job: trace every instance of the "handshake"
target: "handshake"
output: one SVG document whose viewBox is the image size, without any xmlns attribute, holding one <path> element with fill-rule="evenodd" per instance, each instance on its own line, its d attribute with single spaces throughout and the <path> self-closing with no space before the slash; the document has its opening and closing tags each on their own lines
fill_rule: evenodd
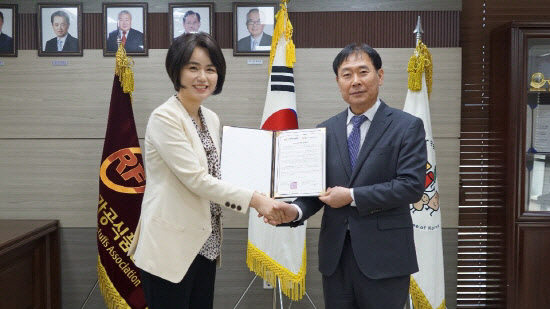
<svg viewBox="0 0 550 309">
<path fill-rule="evenodd" d="M 298 215 L 298 211 L 294 205 L 285 203 L 285 202 L 275 200 L 259 193 L 255 192 L 251 200 L 250 205 L 251 207 L 255 208 L 258 213 L 258 217 L 264 217 L 264 222 L 273 225 L 277 225 L 290 222 L 296 219 Z"/>
<path fill-rule="evenodd" d="M 298 215 L 298 211 L 294 205 L 272 199 L 264 195 L 255 192 L 249 205 L 258 211 L 258 217 L 264 217 L 264 222 L 273 225 L 277 225 L 283 223 L 287 223 L 296 220 Z M 332 208 L 340 208 L 351 204 L 353 201 L 349 188 L 335 186 L 337 187 L 328 188 L 319 198 L 320 201 Z"/>
</svg>

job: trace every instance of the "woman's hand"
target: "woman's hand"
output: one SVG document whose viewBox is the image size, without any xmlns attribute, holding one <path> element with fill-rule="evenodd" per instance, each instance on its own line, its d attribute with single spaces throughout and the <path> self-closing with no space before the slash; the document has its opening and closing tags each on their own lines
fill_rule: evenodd
<svg viewBox="0 0 550 309">
<path fill-rule="evenodd" d="M 256 209 L 260 217 L 263 216 L 264 218 L 264 222 L 274 225 L 280 224 L 284 222 L 284 212 L 277 208 L 277 205 L 284 202 L 277 201 L 264 195 L 263 195 L 256 192 L 255 191 L 250 203 L 250 206 Z"/>
</svg>

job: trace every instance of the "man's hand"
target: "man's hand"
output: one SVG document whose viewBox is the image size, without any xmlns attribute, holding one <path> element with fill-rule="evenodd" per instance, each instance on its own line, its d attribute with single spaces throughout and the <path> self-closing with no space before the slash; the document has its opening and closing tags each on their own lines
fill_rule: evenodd
<svg viewBox="0 0 550 309">
<path fill-rule="evenodd" d="M 288 223 L 293 221 L 297 218 L 298 214 L 298 211 L 294 205 L 283 202 L 279 202 L 275 207 L 281 214 L 282 222 L 280 223 Z M 270 223 L 271 225 L 271 222 L 267 222 Z"/>
<path fill-rule="evenodd" d="M 275 206 L 282 202 L 277 201 L 273 199 L 255 192 L 250 203 L 250 206 L 256 209 L 259 217 L 264 217 L 264 222 L 269 223 L 273 225 L 281 224 L 283 219 L 283 212 L 275 208 Z"/>
<path fill-rule="evenodd" d="M 340 187 L 336 186 L 338 187 L 328 188 L 325 194 L 319 197 L 322 202 L 328 205 L 333 208 L 340 208 L 349 204 L 353 201 L 351 195 L 349 188 Z"/>
</svg>

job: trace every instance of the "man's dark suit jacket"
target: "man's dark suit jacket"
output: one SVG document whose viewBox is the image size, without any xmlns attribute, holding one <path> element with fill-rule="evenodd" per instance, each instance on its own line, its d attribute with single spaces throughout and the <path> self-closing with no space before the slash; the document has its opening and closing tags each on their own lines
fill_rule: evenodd
<svg viewBox="0 0 550 309">
<path fill-rule="evenodd" d="M 246 37 L 239 40 L 237 46 L 237 50 L 240 51 L 251 51 L 251 44 L 252 38 L 250 35 Z M 269 35 L 264 32 L 261 40 L 259 44 L 259 46 L 271 46 L 272 40 L 272 36 Z"/>
<path fill-rule="evenodd" d="M 409 204 L 417 202 L 422 196 L 424 189 L 427 158 L 424 127 L 422 120 L 407 113 L 390 107 L 382 102 L 374 117 L 357 158 L 355 170 L 351 170 L 347 140 L 346 126 L 348 109 L 317 126 L 326 128 L 326 175 L 327 187 L 341 186 L 354 189 L 356 208 L 349 205 L 336 209 L 322 203 L 317 197 L 299 198 L 295 202 L 303 211 L 302 221 L 290 223 L 291 227 L 298 225 L 324 207 L 318 247 L 320 272 L 328 277 L 334 273 L 339 261 L 348 227 L 350 232 L 352 248 L 358 265 L 364 275 L 372 279 L 390 278 L 412 274 L 418 271 Z"/>
<path fill-rule="evenodd" d="M 126 52 L 144 52 L 144 44 L 143 33 L 132 28 L 128 32 L 125 47 Z M 109 34 L 107 42 L 107 51 L 114 52 L 118 50 L 117 38 L 118 34 L 118 30 L 114 30 Z"/>
<path fill-rule="evenodd" d="M 63 47 L 62 52 L 78 52 L 78 39 L 77 39 L 73 37 L 69 34 L 68 33 Z M 57 52 L 57 37 L 52 38 L 46 42 L 45 52 Z"/>
<path fill-rule="evenodd" d="M 9 53 L 13 52 L 13 39 L 9 36 L 3 33 L 0 36 L 0 53 Z"/>
</svg>

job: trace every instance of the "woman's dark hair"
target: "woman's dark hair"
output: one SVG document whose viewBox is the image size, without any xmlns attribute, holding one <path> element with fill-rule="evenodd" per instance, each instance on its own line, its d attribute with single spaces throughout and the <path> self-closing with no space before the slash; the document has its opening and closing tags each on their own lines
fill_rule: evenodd
<svg viewBox="0 0 550 309">
<path fill-rule="evenodd" d="M 203 32 L 197 33 L 186 33 L 176 38 L 173 42 L 168 51 L 165 64 L 167 72 L 177 92 L 182 88 L 186 88 L 181 84 L 180 77 L 180 73 L 184 66 L 189 63 L 192 54 L 196 47 L 201 47 L 206 49 L 212 62 L 216 69 L 218 76 L 216 87 L 213 93 L 215 95 L 221 93 L 225 79 L 226 67 L 225 59 L 221 50 L 217 42 L 208 34 Z"/>
<path fill-rule="evenodd" d="M 364 43 L 361 44 L 353 43 L 346 46 L 336 57 L 333 62 L 333 68 L 334 72 L 338 77 L 338 70 L 340 66 L 350 55 L 364 52 L 368 55 L 374 66 L 377 72 L 382 66 L 382 61 L 380 56 L 375 49 Z"/>
</svg>

